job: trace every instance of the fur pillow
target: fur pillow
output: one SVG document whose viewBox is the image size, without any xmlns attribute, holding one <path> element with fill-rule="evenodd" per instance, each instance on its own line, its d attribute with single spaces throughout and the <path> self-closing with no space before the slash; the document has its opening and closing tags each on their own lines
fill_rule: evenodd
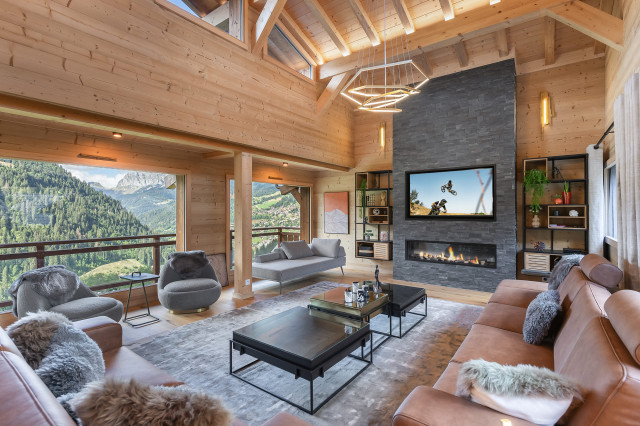
<svg viewBox="0 0 640 426">
<path fill-rule="evenodd" d="M 527 365 L 508 366 L 479 359 L 468 361 L 462 365 L 458 377 L 456 395 L 466 398 L 500 412 L 538 424 L 555 424 L 567 412 L 574 400 L 578 402 L 582 401 L 579 388 L 567 379 L 549 369 Z"/>
<path fill-rule="evenodd" d="M 525 319 L 523 326 L 523 340 L 528 343 L 537 345 L 542 343 L 546 336 L 548 335 L 554 321 L 562 309 L 560 304 L 558 291 L 554 290 L 550 290 L 545 292 L 540 293 L 528 306 Z"/>
<path fill-rule="evenodd" d="M 557 290 L 566 277 L 569 273 L 573 266 L 579 265 L 584 255 L 569 255 L 565 256 L 562 256 L 561 260 L 555 265 L 550 275 L 548 282 L 548 290 Z"/>
<path fill-rule="evenodd" d="M 143 385 L 134 381 L 124 382 L 113 379 L 107 379 L 103 381 L 94 382 L 88 385 L 69 402 L 85 426 L 99 425 L 104 426 L 170 425 L 185 426 L 222 426 L 231 425 L 232 415 L 219 399 L 211 397 L 201 392 L 176 388 Z"/>
</svg>

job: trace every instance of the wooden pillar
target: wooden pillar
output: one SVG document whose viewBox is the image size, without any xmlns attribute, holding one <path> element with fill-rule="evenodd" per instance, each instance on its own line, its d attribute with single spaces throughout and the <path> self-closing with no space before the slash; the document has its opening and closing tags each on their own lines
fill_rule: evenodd
<svg viewBox="0 0 640 426">
<path fill-rule="evenodd" d="M 176 178 L 176 251 L 186 251 L 186 177 L 183 175 L 177 175 Z"/>
<path fill-rule="evenodd" d="M 228 3 L 229 5 L 229 34 L 242 41 L 244 41 L 243 30 L 243 6 L 244 0 L 232 0 Z M 248 9 L 245 13 L 249 13 Z"/>
<path fill-rule="evenodd" d="M 310 188 L 306 187 L 301 187 L 300 190 L 300 239 L 305 240 L 307 244 L 311 243 L 310 226 Z"/>
<path fill-rule="evenodd" d="M 234 291 L 233 298 L 240 299 L 250 298 L 254 296 L 252 289 L 252 155 L 245 153 L 236 153 L 234 156 L 234 174 L 235 184 L 234 191 L 235 225 L 235 258 Z"/>
</svg>

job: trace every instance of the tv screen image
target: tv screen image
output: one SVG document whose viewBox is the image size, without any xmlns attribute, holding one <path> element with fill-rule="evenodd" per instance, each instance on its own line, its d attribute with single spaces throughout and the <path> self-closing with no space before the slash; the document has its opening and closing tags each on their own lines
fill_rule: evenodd
<svg viewBox="0 0 640 426">
<path fill-rule="evenodd" d="M 482 167 L 412 172 L 407 172 L 407 218 L 463 218 L 494 219 L 494 166 L 486 166 Z"/>
</svg>

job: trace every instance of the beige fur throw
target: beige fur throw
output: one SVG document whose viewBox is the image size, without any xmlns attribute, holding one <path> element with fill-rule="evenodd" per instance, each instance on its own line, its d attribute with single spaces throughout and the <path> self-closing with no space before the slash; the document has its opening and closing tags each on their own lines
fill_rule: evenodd
<svg viewBox="0 0 640 426">
<path fill-rule="evenodd" d="M 141 425 L 154 426 L 174 425 L 179 426 L 226 426 L 231 424 L 232 414 L 223 404 L 221 400 L 209 396 L 202 392 L 177 388 L 143 385 L 132 380 L 128 382 L 119 381 L 114 379 L 92 382 L 87 386 L 70 401 L 70 405 L 74 409 L 84 426 L 137 426 Z"/>
</svg>

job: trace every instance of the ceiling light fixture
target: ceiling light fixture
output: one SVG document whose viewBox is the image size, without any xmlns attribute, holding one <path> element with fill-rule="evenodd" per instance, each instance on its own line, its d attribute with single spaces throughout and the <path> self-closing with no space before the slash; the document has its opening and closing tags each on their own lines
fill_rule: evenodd
<svg viewBox="0 0 640 426">
<path fill-rule="evenodd" d="M 419 89 L 430 79 L 410 58 L 406 34 L 402 34 L 394 39 L 388 41 L 386 33 L 386 0 L 383 0 L 383 20 L 384 24 L 383 39 L 383 58 L 376 58 L 376 49 L 371 45 L 368 49 L 368 54 L 361 53 L 358 58 L 357 65 L 357 71 L 341 91 L 341 95 L 358 105 L 359 110 L 378 112 L 400 112 L 396 105 L 401 101 L 412 95 L 419 93 Z M 369 14 L 373 16 L 372 9 L 375 0 L 371 0 Z"/>
<path fill-rule="evenodd" d="M 283 167 L 288 167 L 289 163 L 288 165 L 288 162 L 284 162 L 282 163 Z"/>
<path fill-rule="evenodd" d="M 122 133 L 117 132 L 113 132 L 112 134 L 113 138 L 120 139 L 121 139 L 123 135 L 122 134 Z"/>
<path fill-rule="evenodd" d="M 501 0 L 490 0 L 490 5 L 494 5 L 497 4 L 501 2 Z"/>
</svg>

